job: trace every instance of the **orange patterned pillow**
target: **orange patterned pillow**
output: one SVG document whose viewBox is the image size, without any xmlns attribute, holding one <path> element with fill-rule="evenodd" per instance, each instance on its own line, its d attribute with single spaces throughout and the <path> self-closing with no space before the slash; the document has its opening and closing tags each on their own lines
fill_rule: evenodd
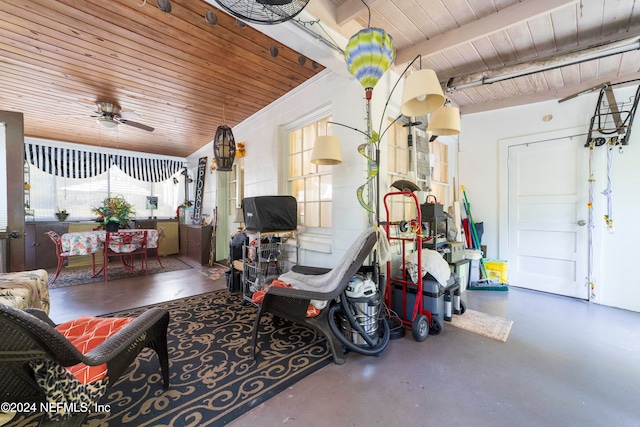
<svg viewBox="0 0 640 427">
<path fill-rule="evenodd" d="M 272 286 L 287 288 L 293 287 L 278 279 L 275 279 L 267 288 L 254 292 L 252 296 L 252 301 L 256 304 L 261 304 L 264 298 L 264 296 L 268 288 Z M 320 314 L 321 310 L 318 309 L 311 304 L 309 304 L 306 313 L 306 317 L 315 317 Z"/>
<path fill-rule="evenodd" d="M 56 329 L 63 335 L 82 353 L 86 354 L 99 345 L 122 328 L 134 320 L 136 318 L 100 318 L 84 316 L 77 319 L 56 326 Z M 105 378 L 107 374 L 107 365 L 91 366 L 81 363 L 67 368 L 78 380 L 85 384 L 94 382 Z"/>
</svg>

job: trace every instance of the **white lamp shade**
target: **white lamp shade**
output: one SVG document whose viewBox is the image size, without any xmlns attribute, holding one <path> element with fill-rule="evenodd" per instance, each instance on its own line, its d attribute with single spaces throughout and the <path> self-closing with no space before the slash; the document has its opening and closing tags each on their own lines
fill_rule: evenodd
<svg viewBox="0 0 640 427">
<path fill-rule="evenodd" d="M 427 69 L 423 69 L 415 72 L 408 76 L 404 81 L 402 101 L 401 112 L 404 116 L 413 117 L 420 116 L 428 114 L 440 108 L 445 102 L 445 97 L 436 74 L 433 70 Z"/>
<path fill-rule="evenodd" d="M 324 165 L 333 165 L 342 163 L 342 158 L 339 139 L 334 136 L 320 136 L 316 138 L 310 161 L 315 164 Z"/>
<path fill-rule="evenodd" d="M 440 108 L 433 112 L 430 118 L 427 130 L 430 133 L 434 135 L 441 136 L 455 135 L 461 133 L 460 117 L 459 108 L 447 105 Z"/>
</svg>

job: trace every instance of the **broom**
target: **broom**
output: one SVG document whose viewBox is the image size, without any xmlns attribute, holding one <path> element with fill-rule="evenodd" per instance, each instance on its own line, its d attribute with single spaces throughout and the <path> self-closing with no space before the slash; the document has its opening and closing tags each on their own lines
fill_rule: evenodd
<svg viewBox="0 0 640 427">
<path fill-rule="evenodd" d="M 489 278 L 484 261 L 484 255 L 480 259 L 481 270 L 483 279 L 482 277 L 475 286 L 470 286 L 469 289 L 490 290 L 507 290 L 508 288 L 497 280 Z M 470 205 L 466 194 L 465 187 L 461 186 L 464 198 L 465 211 L 468 217 L 469 223 L 471 230 L 473 244 L 476 249 L 480 249 L 481 245 L 478 237 L 476 228 L 471 213 Z"/>
</svg>

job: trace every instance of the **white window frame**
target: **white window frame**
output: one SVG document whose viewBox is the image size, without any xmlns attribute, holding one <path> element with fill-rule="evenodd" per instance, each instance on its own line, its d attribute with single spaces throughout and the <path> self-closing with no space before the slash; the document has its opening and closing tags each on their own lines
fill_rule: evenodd
<svg viewBox="0 0 640 427">
<path fill-rule="evenodd" d="M 333 117 L 332 110 L 330 104 L 317 109 L 313 112 L 305 115 L 294 121 L 280 127 L 279 138 L 283 142 L 280 146 L 281 151 L 280 153 L 281 165 L 279 177 L 279 193 L 291 195 L 292 191 L 290 180 L 290 155 L 289 150 L 290 144 L 289 136 L 291 132 L 328 117 Z M 332 227 L 307 227 L 305 226 L 300 228 L 297 238 L 301 249 L 315 252 L 328 253 L 332 253 Z M 335 206 L 332 199 L 332 223 L 334 218 Z M 333 174 L 333 170 L 327 173 Z"/>
</svg>

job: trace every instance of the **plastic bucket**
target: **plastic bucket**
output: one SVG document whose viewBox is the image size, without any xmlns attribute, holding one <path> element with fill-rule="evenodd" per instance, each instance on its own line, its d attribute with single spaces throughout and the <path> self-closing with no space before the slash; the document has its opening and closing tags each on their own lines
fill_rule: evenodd
<svg viewBox="0 0 640 427">
<path fill-rule="evenodd" d="M 507 261 L 501 260 L 486 260 L 484 264 L 487 272 L 488 278 L 493 279 L 497 279 L 501 283 L 508 283 L 508 265 Z"/>
</svg>

